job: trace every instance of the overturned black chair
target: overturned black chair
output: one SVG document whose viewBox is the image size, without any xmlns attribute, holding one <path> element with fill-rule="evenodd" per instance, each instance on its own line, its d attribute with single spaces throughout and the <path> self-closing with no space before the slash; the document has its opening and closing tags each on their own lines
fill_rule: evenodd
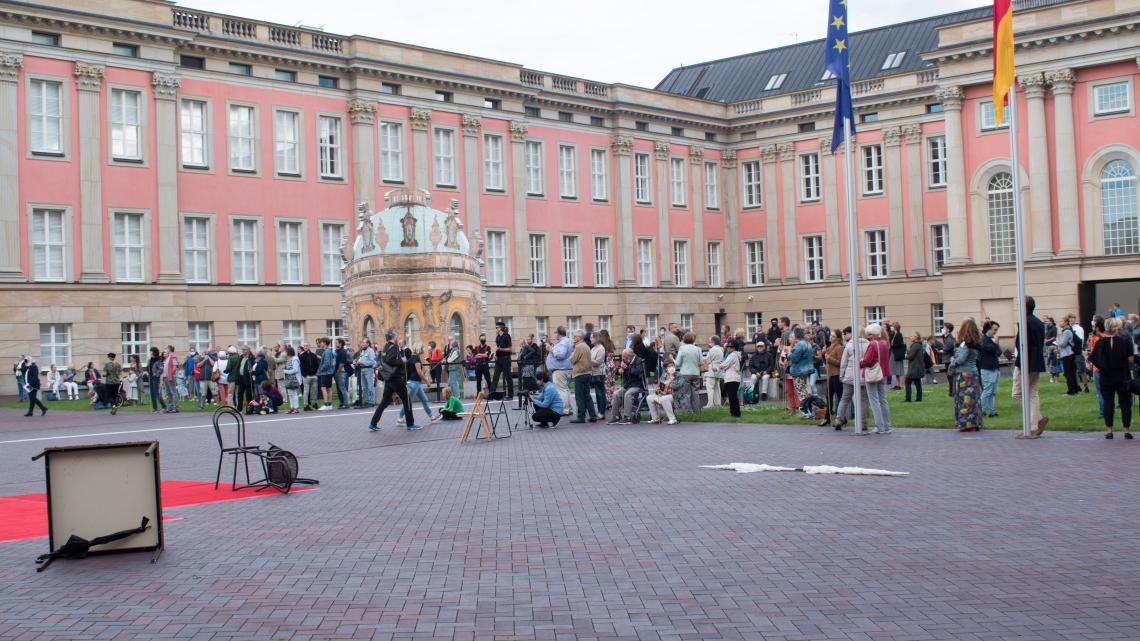
<svg viewBox="0 0 1140 641">
<path fill-rule="evenodd" d="M 227 455 L 233 457 L 233 468 L 231 486 L 232 491 L 248 488 L 256 488 L 260 491 L 271 487 L 283 493 L 288 493 L 294 484 L 315 485 L 319 482 L 313 479 L 298 478 L 299 462 L 294 454 L 271 443 L 267 447 L 253 446 L 247 443 L 244 417 L 237 409 L 223 405 L 213 412 L 212 422 L 219 448 L 219 458 L 215 486 L 216 490 L 220 482 L 223 463 Z M 222 422 L 227 418 L 233 419 L 232 437 L 227 440 Z M 250 461 L 251 457 L 255 460 L 254 469 L 260 467 L 261 478 L 254 480 Z M 244 484 L 238 485 L 239 462 L 244 469 Z"/>
</svg>

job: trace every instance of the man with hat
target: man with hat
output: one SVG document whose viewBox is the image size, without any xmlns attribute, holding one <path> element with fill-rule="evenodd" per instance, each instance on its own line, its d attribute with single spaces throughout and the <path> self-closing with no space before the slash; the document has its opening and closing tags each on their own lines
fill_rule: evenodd
<svg viewBox="0 0 1140 641">
<path fill-rule="evenodd" d="M 379 421 L 384 411 L 391 403 L 394 395 L 398 396 L 405 411 L 406 429 L 411 430 L 422 429 L 414 421 L 412 405 L 409 401 L 406 376 L 406 366 L 407 360 L 403 352 L 395 341 L 396 335 L 394 331 L 388 330 L 385 335 L 386 342 L 382 350 L 379 361 L 384 383 L 382 398 L 370 421 L 369 430 L 376 432 L 382 430 Z"/>
</svg>

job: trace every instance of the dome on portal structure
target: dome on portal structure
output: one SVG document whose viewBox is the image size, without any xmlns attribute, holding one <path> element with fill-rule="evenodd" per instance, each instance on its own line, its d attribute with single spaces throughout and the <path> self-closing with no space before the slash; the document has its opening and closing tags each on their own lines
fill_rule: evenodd
<svg viewBox="0 0 1140 641">
<path fill-rule="evenodd" d="M 471 247 L 458 216 L 458 200 L 453 200 L 445 213 L 430 208 L 430 193 L 419 191 L 402 189 L 387 193 L 384 198 L 386 207 L 383 211 L 369 215 L 362 211 L 352 254 L 357 258 L 380 254 L 385 255 L 432 253 L 457 253 L 469 255 Z"/>
</svg>

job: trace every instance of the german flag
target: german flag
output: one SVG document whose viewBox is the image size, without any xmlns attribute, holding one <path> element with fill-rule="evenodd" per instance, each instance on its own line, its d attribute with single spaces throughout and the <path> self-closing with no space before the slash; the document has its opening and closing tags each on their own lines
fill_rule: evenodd
<svg viewBox="0 0 1140 641">
<path fill-rule="evenodd" d="M 1013 16 L 1011 0 L 994 0 L 993 25 L 993 99 L 995 118 L 998 125 L 1003 123 L 1003 107 L 1007 102 L 1008 94 L 1015 80 L 1014 59 L 1014 40 L 1012 24 Z"/>
</svg>

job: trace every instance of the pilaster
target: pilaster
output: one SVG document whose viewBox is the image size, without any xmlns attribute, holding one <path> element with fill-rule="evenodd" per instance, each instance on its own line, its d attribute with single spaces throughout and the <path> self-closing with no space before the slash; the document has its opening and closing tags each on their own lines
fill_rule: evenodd
<svg viewBox="0 0 1140 641">
<path fill-rule="evenodd" d="M 617 280 L 620 287 L 635 285 L 634 268 L 636 260 L 633 240 L 632 217 L 632 152 L 633 138 L 628 136 L 613 134 L 611 138 L 611 148 L 613 152 L 615 168 L 615 180 L 614 187 L 617 210 L 616 241 L 616 251 L 613 258 L 617 261 Z"/>
<path fill-rule="evenodd" d="M 947 205 L 950 247 L 949 265 L 966 265 L 971 262 L 968 247 L 968 233 L 965 172 L 962 121 L 962 109 L 964 98 L 964 91 L 958 86 L 941 87 L 935 94 L 943 106 L 947 152 Z"/>
<path fill-rule="evenodd" d="M 780 258 L 784 252 L 780 249 L 782 245 L 779 234 L 779 203 L 776 170 L 776 160 L 777 150 L 775 145 L 769 145 L 761 148 L 761 161 L 763 176 L 763 190 L 761 196 L 765 214 L 766 225 L 765 230 L 766 238 L 765 247 L 767 263 L 766 275 L 768 283 L 779 284 L 783 272 L 783 267 Z M 795 253 L 794 247 L 789 249 L 790 253 Z"/>
<path fill-rule="evenodd" d="M 526 217 L 526 205 L 525 146 L 528 130 L 527 124 L 523 122 L 513 121 L 508 124 L 511 144 L 511 181 L 513 212 L 513 226 L 515 250 L 515 284 L 519 286 L 531 286 L 531 277 L 529 267 L 529 238 Z"/>
<path fill-rule="evenodd" d="M 669 229 L 668 215 L 670 204 L 670 179 L 668 163 L 669 146 L 668 142 L 659 141 L 655 143 L 656 175 L 656 196 L 658 219 L 658 240 L 657 245 L 659 265 L 658 272 L 658 281 L 662 287 L 672 285 L 672 272 L 671 255 L 672 245 Z"/>
<path fill-rule="evenodd" d="M 346 106 L 352 130 L 353 149 L 352 160 L 354 201 L 357 205 L 366 203 L 368 212 L 377 211 L 375 192 L 377 179 L 375 145 L 376 136 L 375 125 L 377 107 L 375 99 L 361 96 L 349 99 Z"/>
<path fill-rule="evenodd" d="M 776 146 L 781 162 L 781 194 L 783 218 L 784 275 L 782 282 L 786 284 L 794 284 L 799 282 L 798 273 L 798 263 L 796 209 L 795 149 L 792 143 L 782 143 Z M 770 207 L 769 212 L 778 211 Z"/>
<path fill-rule="evenodd" d="M 102 197 L 101 192 L 101 170 L 105 154 L 101 141 L 101 92 L 105 67 L 76 61 L 74 70 L 78 92 L 78 103 L 80 195 L 81 232 L 79 242 L 81 257 L 80 281 L 90 283 L 109 283 L 104 264 Z"/>
<path fill-rule="evenodd" d="M 925 264 L 926 248 L 926 232 L 923 217 L 923 185 L 926 179 L 923 169 L 922 138 L 921 124 L 910 124 L 902 127 L 902 135 L 906 144 L 907 194 L 907 212 L 908 228 L 906 236 L 909 242 L 911 252 L 909 276 L 925 276 L 927 272 Z"/>
<path fill-rule="evenodd" d="M 707 285 L 707 265 L 705 257 L 706 251 L 703 224 L 704 201 L 702 188 L 703 182 L 703 165 L 704 151 L 702 147 L 693 145 L 689 149 L 690 173 L 690 194 L 689 198 L 693 221 L 692 235 L 693 239 L 693 259 L 691 272 L 692 282 L 696 287 L 703 287 Z"/>
<path fill-rule="evenodd" d="M 1018 77 L 1018 82 L 1027 99 L 1027 128 L 1030 199 L 1030 224 L 1027 225 L 1031 259 L 1041 259 L 1051 257 L 1053 253 L 1052 224 L 1048 147 L 1044 99 L 1046 91 L 1046 80 L 1041 73 Z"/>
<path fill-rule="evenodd" d="M 1046 73 L 1046 80 L 1050 83 L 1054 101 L 1055 166 L 1057 195 L 1058 227 L 1060 245 L 1058 255 L 1062 257 L 1075 257 L 1083 254 L 1080 242 L 1080 228 L 1078 212 L 1078 187 L 1072 94 L 1075 82 L 1075 73 L 1070 68 Z"/>
<path fill-rule="evenodd" d="M 739 230 L 738 163 L 736 150 L 730 149 L 721 152 L 721 160 L 723 200 L 723 208 L 725 219 L 724 264 L 725 284 L 729 287 L 739 286 L 740 282 L 740 268 L 739 255 L 740 239 Z"/>
<path fill-rule="evenodd" d="M 467 233 L 472 236 L 481 230 L 480 205 L 480 191 L 481 187 L 480 172 L 480 161 L 482 156 L 479 152 L 479 139 L 481 127 L 481 119 L 476 114 L 462 114 L 461 121 L 464 143 L 464 165 L 465 177 L 464 181 L 467 217 Z"/>
<path fill-rule="evenodd" d="M 431 186 L 429 180 L 429 169 L 431 165 L 431 151 L 429 137 L 431 117 L 432 113 L 430 109 L 412 108 L 411 113 L 411 125 L 413 136 L 413 156 L 414 166 L 413 170 L 414 188 L 430 190 Z"/>
<path fill-rule="evenodd" d="M 886 194 L 888 201 L 888 212 L 889 228 L 887 232 L 889 271 L 890 276 L 905 276 L 905 262 L 904 241 L 905 235 L 902 190 L 901 127 L 886 127 L 883 131 L 886 156 Z"/>
<path fill-rule="evenodd" d="M 0 282 L 16 282 L 26 280 L 20 268 L 20 243 L 19 233 L 20 209 L 17 84 L 24 57 L 19 53 L 0 52 Z"/>
<path fill-rule="evenodd" d="M 839 248 L 840 244 L 838 204 L 840 200 L 837 185 L 836 166 L 836 159 L 831 150 L 831 137 L 824 137 L 819 140 L 819 147 L 821 175 L 823 186 L 822 195 L 825 213 L 825 274 L 827 281 L 840 281 L 840 255 Z"/>
<path fill-rule="evenodd" d="M 152 79 L 155 102 L 156 159 L 158 243 L 159 265 L 157 281 L 161 283 L 173 283 L 182 282 L 179 234 L 177 169 L 178 157 L 177 98 L 181 77 L 173 74 L 154 73 Z"/>
</svg>

